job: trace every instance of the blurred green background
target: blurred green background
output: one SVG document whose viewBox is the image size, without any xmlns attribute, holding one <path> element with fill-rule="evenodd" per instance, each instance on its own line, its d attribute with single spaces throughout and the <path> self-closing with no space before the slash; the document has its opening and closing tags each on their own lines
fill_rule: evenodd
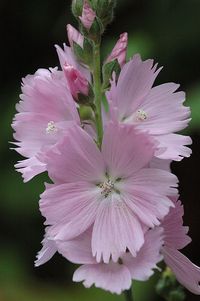
<svg viewBox="0 0 200 301">
<path fill-rule="evenodd" d="M 66 42 L 65 24 L 70 23 L 75 25 L 70 10 L 70 0 L 38 0 L 30 1 L 24 0 L 10 1 L 0 0 L 1 64 L 0 80 L 1 90 L 1 166 L 0 181 L 1 185 L 0 218 L 1 239 L 0 244 L 0 301 L 76 301 L 80 300 L 111 301 L 119 301 L 124 299 L 120 296 L 113 295 L 94 288 L 87 290 L 82 285 L 72 283 L 71 278 L 75 267 L 57 255 L 48 263 L 38 268 L 34 268 L 33 264 L 36 253 L 41 247 L 40 242 L 43 236 L 43 220 L 39 213 L 38 206 L 39 195 L 44 189 L 43 183 L 45 175 L 40 176 L 29 183 L 23 184 L 21 176 L 15 172 L 13 165 L 21 157 L 16 153 L 10 150 L 8 141 L 12 141 L 12 132 L 10 124 L 15 111 L 15 104 L 19 98 L 21 78 L 27 74 L 35 72 L 37 68 L 41 67 L 45 68 L 57 66 L 58 60 L 53 45 Z M 178 164 L 173 164 L 173 169 L 180 179 L 180 194 L 186 210 L 185 221 L 190 227 L 190 231 L 193 241 L 184 251 L 196 264 L 200 265 L 200 195 L 199 191 L 200 149 L 200 0 L 118 0 L 115 20 L 108 28 L 105 35 L 103 52 L 109 51 L 121 32 L 125 31 L 129 32 L 129 43 L 128 56 L 139 51 L 143 58 L 153 58 L 164 66 L 157 83 L 172 81 L 180 83 L 182 88 L 187 92 L 187 102 L 192 108 L 192 120 L 188 132 L 193 138 L 193 156 Z M 154 294 L 154 284 L 159 274 L 146 283 L 133 283 L 135 301 L 157 301 L 162 300 Z M 200 297 L 187 293 L 187 301 L 199 301 Z"/>
</svg>

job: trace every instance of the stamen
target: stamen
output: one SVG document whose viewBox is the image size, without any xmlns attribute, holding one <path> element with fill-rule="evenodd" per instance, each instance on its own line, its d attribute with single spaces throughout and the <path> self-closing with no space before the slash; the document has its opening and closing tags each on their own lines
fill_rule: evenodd
<svg viewBox="0 0 200 301">
<path fill-rule="evenodd" d="M 57 128 L 54 122 L 55 121 L 52 121 L 48 122 L 46 129 L 46 133 L 49 134 L 57 132 L 58 129 Z"/>
<path fill-rule="evenodd" d="M 105 195 L 103 196 L 106 197 L 111 193 L 114 188 L 114 182 L 109 179 L 103 183 L 99 184 L 99 187 L 102 188 L 101 194 Z"/>
<path fill-rule="evenodd" d="M 139 109 L 136 114 L 136 120 L 139 121 L 143 121 L 147 119 L 147 114 L 144 110 L 140 109 Z"/>
</svg>

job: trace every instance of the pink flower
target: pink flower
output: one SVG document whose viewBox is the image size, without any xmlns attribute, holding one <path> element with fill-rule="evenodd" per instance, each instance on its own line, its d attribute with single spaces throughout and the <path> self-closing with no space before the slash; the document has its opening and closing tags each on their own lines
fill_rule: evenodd
<svg viewBox="0 0 200 301">
<path fill-rule="evenodd" d="M 191 262 L 187 257 L 182 254 L 179 250 L 183 248 L 191 242 L 191 238 L 187 235 L 188 227 L 183 226 L 183 218 L 182 220 L 183 213 L 183 208 L 180 201 L 176 201 L 175 204 L 175 208 L 171 208 L 169 213 L 164 219 L 161 226 L 163 227 L 164 231 L 164 245 L 162 248 L 162 253 L 164 257 L 164 260 L 174 273 L 178 281 L 190 291 L 195 294 L 200 295 L 200 268 Z"/>
<path fill-rule="evenodd" d="M 55 46 L 56 48 L 62 70 L 64 70 L 64 66 L 67 64 L 71 65 L 75 69 L 79 72 L 80 72 L 82 77 L 86 78 L 90 83 L 91 79 L 91 76 L 89 70 L 80 64 L 78 62 L 71 48 L 71 47 L 66 46 L 65 42 L 63 45 L 63 49 L 57 45 Z"/>
<path fill-rule="evenodd" d="M 157 268 L 156 264 L 162 259 L 160 252 L 163 243 L 162 234 L 162 229 L 158 228 L 148 231 L 144 234 L 145 241 L 143 245 L 135 257 L 134 257 L 128 252 L 122 253 L 118 262 L 113 262 L 111 259 L 108 264 L 102 262 L 98 263 L 92 255 L 91 244 L 92 233 L 91 228 L 89 230 L 72 240 L 64 241 L 55 241 L 47 238 L 47 234 L 43 242 L 43 249 L 38 253 L 35 265 L 38 266 L 49 260 L 54 254 L 56 250 L 71 262 L 83 265 L 74 272 L 73 279 L 75 282 L 82 281 L 85 287 L 89 287 L 93 284 L 97 287 L 119 294 L 124 290 L 130 288 L 132 279 L 136 280 L 145 281 L 154 273 L 153 269 Z"/>
<path fill-rule="evenodd" d="M 128 41 L 128 34 L 126 32 L 121 34 L 119 39 L 116 44 L 111 53 L 106 60 L 106 63 L 110 62 L 116 59 L 117 59 L 120 66 L 123 67 L 126 62 L 126 56 Z"/>
<path fill-rule="evenodd" d="M 56 144 L 61 137 L 66 134 L 66 130 L 74 123 L 80 124 L 78 113 L 74 102 L 67 88 L 62 72 L 55 69 L 48 70 L 44 69 L 40 69 L 33 75 L 29 75 L 23 79 L 22 92 L 21 99 L 16 108 L 18 112 L 15 116 L 12 126 L 15 131 L 14 138 L 19 142 L 13 143 L 17 146 L 16 151 L 28 159 L 26 159 L 16 164 L 16 168 L 22 173 L 25 182 L 29 180 L 37 174 L 46 170 L 46 165 L 42 158 L 46 150 Z"/>
<path fill-rule="evenodd" d="M 163 84 L 152 88 L 154 81 L 161 69 L 160 67 L 156 72 L 157 65 L 153 65 L 153 60 L 142 61 L 139 55 L 135 55 L 132 60 L 124 65 L 120 74 L 117 85 L 114 78 L 111 86 L 111 90 L 106 94 L 109 102 L 111 119 L 117 119 L 119 122 L 133 125 L 142 131 L 146 131 L 156 139 L 160 145 L 156 154 L 156 156 L 162 159 L 180 160 L 184 157 L 189 157 L 192 151 L 184 146 L 190 144 L 191 144 L 191 138 L 173 133 L 183 129 L 187 126 L 189 121 L 190 111 L 188 107 L 182 106 L 186 95 L 182 92 L 175 92 L 179 87 L 179 85 L 172 83 Z"/>
<path fill-rule="evenodd" d="M 105 130 L 101 152 L 91 137 L 78 126 L 69 129 L 68 133 L 56 147 L 47 152 L 46 159 L 49 175 L 55 184 L 50 185 L 41 196 L 40 207 L 42 213 L 46 219 L 46 224 L 51 226 L 50 235 L 56 240 L 69 240 L 79 235 L 92 226 L 92 254 L 99 261 L 109 262 L 111 256 L 113 261 L 117 261 L 121 253 L 128 249 L 134 257 L 144 243 L 144 228 L 159 225 L 162 218 L 166 215 L 173 204 L 167 196 L 176 193 L 177 177 L 166 171 L 147 167 L 155 152 L 154 142 L 144 133 L 139 133 L 131 126 L 120 126 L 114 123 L 110 123 Z"/>
<path fill-rule="evenodd" d="M 73 281 L 78 282 L 83 281 L 84 286 L 88 288 L 92 286 L 93 284 L 97 287 L 107 290 L 113 293 L 121 294 L 122 291 L 130 288 L 131 286 L 132 280 L 146 281 L 155 272 L 152 270 L 157 268 L 157 263 L 162 260 L 162 256 L 160 254 L 160 250 L 163 242 L 162 239 L 162 233 L 161 229 L 157 228 L 146 232 L 145 236 L 145 240 L 143 245 L 135 257 L 134 257 L 128 252 L 123 253 L 120 257 L 119 262 L 114 262 L 111 260 L 108 264 L 102 263 L 95 263 L 91 262 L 83 265 L 76 270 L 73 276 Z M 61 251 L 64 250 L 65 242 L 59 252 L 64 255 L 65 254 Z"/>
<path fill-rule="evenodd" d="M 84 3 L 82 12 L 82 16 L 78 18 L 81 20 L 81 21 L 84 27 L 89 30 L 91 28 L 92 24 L 93 23 L 96 16 L 96 14 L 92 9 L 89 4 L 87 0 L 85 0 Z"/>
<path fill-rule="evenodd" d="M 73 44 L 74 42 L 80 46 L 82 49 L 83 47 L 84 38 L 82 34 L 75 29 L 72 25 L 68 24 L 67 26 L 67 30 L 68 38 L 71 48 L 73 48 Z"/>
<path fill-rule="evenodd" d="M 89 89 L 89 85 L 87 79 L 83 76 L 82 76 L 80 72 L 71 65 L 67 64 L 65 64 L 63 68 L 64 69 L 64 73 L 67 80 L 68 86 L 72 95 L 76 101 L 77 99 L 78 101 L 78 94 L 88 95 Z"/>
</svg>

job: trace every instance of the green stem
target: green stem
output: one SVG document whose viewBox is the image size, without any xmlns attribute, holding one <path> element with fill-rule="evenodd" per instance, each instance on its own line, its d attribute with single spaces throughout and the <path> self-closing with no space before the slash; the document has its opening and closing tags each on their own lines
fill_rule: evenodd
<svg viewBox="0 0 200 301">
<path fill-rule="evenodd" d="M 129 290 L 125 290 L 124 292 L 125 298 L 126 301 L 133 301 L 133 297 L 131 287 Z"/>
<path fill-rule="evenodd" d="M 103 135 L 103 126 L 102 121 L 101 104 L 102 97 L 101 86 L 101 74 L 100 55 L 100 45 L 95 43 L 94 43 L 93 62 L 93 75 L 94 89 L 95 103 L 96 107 L 95 114 L 96 123 L 97 135 L 97 142 L 99 147 L 101 147 Z"/>
</svg>

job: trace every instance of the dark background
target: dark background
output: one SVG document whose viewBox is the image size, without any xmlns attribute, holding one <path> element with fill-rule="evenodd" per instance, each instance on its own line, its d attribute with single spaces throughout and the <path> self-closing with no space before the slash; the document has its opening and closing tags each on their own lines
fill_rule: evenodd
<svg viewBox="0 0 200 301">
<path fill-rule="evenodd" d="M 36 253 L 41 247 L 40 243 L 43 235 L 43 221 L 38 209 L 39 194 L 43 191 L 45 175 L 39 177 L 24 185 L 21 176 L 15 172 L 13 165 L 21 158 L 16 152 L 9 150 L 8 141 L 12 141 L 12 132 L 10 124 L 15 112 L 15 104 L 19 98 L 21 78 L 29 73 L 33 73 L 40 67 L 47 68 L 59 65 L 53 44 L 61 44 L 66 41 L 65 27 L 67 23 L 75 24 L 70 11 L 70 1 L 62 0 L 26 0 L 10 1 L 0 0 L 0 14 L 1 64 L 0 81 L 1 89 L 0 93 L 1 111 L 0 123 L 1 127 L 1 163 L 0 182 L 1 186 L 0 211 L 0 227 L 1 231 L 0 248 L 0 301 L 44 301 L 109 300 L 123 300 L 122 297 L 106 293 L 98 289 L 85 289 L 82 285 L 72 283 L 71 278 L 75 267 L 57 255 L 48 263 L 38 268 L 34 268 L 33 263 Z M 125 31 L 129 32 L 129 45 L 128 56 L 140 51 L 143 58 L 153 58 L 164 66 L 157 83 L 172 81 L 180 83 L 183 90 L 187 91 L 187 103 L 191 106 L 193 119 L 187 132 L 193 137 L 193 153 L 192 157 L 172 166 L 180 181 L 180 190 L 181 198 L 185 206 L 185 224 L 190 225 L 190 231 L 193 241 L 183 252 L 195 263 L 200 266 L 200 195 L 199 191 L 200 149 L 200 0 L 118 0 L 115 20 L 108 28 L 105 34 L 103 52 L 107 54 L 121 32 Z M 153 293 L 156 276 L 146 283 L 134 283 L 134 289 L 135 301 L 152 301 L 161 300 Z M 200 297 L 188 293 L 187 301 L 199 301 Z"/>
</svg>

